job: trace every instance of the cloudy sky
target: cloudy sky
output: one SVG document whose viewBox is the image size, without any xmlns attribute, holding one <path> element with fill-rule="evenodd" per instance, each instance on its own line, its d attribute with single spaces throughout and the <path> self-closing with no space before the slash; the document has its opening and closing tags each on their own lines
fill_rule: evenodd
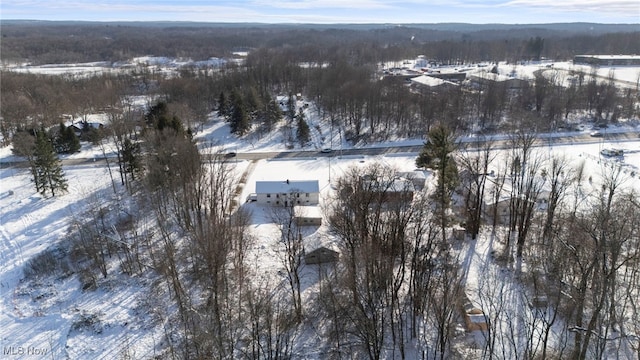
<svg viewBox="0 0 640 360">
<path fill-rule="evenodd" d="M 46 1 L 2 0 L 0 4 L 0 19 L 73 20 L 98 21 L 182 21 L 288 23 L 427 23 L 460 22 L 481 24 L 488 23 L 505 23 L 512 24 L 562 22 L 640 23 L 640 0 L 234 0 L 136 0 L 50 0 Z"/>
</svg>

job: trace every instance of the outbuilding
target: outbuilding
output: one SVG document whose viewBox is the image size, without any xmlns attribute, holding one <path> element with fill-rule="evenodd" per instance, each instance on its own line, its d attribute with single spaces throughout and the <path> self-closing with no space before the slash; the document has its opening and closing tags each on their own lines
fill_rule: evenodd
<svg viewBox="0 0 640 360">
<path fill-rule="evenodd" d="M 296 205 L 294 208 L 295 219 L 298 226 L 318 226 L 322 225 L 322 214 L 321 210 L 319 206 L 303 205 Z"/>
<path fill-rule="evenodd" d="M 319 264 L 337 262 L 339 258 L 339 253 L 337 247 L 329 241 L 327 235 L 315 233 L 317 234 L 306 237 L 303 241 L 305 263 L 309 265 L 312 264 Z"/>
</svg>

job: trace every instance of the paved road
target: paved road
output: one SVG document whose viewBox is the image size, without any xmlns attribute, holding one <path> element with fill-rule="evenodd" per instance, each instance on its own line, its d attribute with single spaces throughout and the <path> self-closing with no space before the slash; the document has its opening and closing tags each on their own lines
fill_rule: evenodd
<svg viewBox="0 0 640 360">
<path fill-rule="evenodd" d="M 274 158 L 294 158 L 317 157 L 367 155 L 380 155 L 392 153 L 418 153 L 422 150 L 422 145 L 401 145 L 390 147 L 353 148 L 341 150 L 334 149 L 331 153 L 323 153 L 317 150 L 309 151 L 267 152 L 238 153 L 235 158 L 245 160 L 254 160 Z M 565 144 L 583 144 L 598 143 L 602 141 L 639 141 L 638 132 L 609 133 L 600 138 L 592 137 L 587 133 L 582 133 L 571 136 L 567 136 L 544 138 L 538 139 L 536 146 L 542 147 L 545 146 Z M 469 149 L 479 148 L 487 140 L 480 138 L 465 138 L 461 145 Z M 509 140 L 499 139 L 494 141 L 494 148 L 509 148 Z"/>
<path fill-rule="evenodd" d="M 422 145 L 401 145 L 390 147 L 379 147 L 353 148 L 341 150 L 334 150 L 330 153 L 323 153 L 317 150 L 305 151 L 263 152 L 238 153 L 235 157 L 229 159 L 247 160 L 301 158 L 309 158 L 363 155 L 371 156 L 395 153 L 418 153 L 422 150 Z M 636 141 L 640 140 L 636 131 L 627 131 L 629 132 L 609 133 L 603 132 L 604 136 L 600 138 L 592 137 L 587 133 L 577 133 L 571 136 L 563 136 L 544 138 L 538 139 L 536 146 L 545 146 L 565 144 L 582 144 L 597 143 L 603 141 Z M 77 158 L 63 160 L 64 166 L 77 166 L 106 163 L 103 158 Z M 470 149 L 478 148 L 487 140 L 482 138 L 463 138 L 460 145 Z M 26 167 L 29 165 L 24 161 L 19 162 L 0 162 L 0 168 L 15 167 Z M 509 145 L 505 135 L 503 138 L 493 139 L 495 149 L 507 148 Z M 205 158 L 211 158 L 211 155 L 205 155 Z M 115 165 L 116 159 L 110 159 Z"/>
</svg>

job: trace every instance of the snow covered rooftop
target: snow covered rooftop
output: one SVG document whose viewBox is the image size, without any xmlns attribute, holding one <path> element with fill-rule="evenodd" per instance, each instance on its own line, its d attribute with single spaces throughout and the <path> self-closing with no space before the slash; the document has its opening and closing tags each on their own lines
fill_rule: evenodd
<svg viewBox="0 0 640 360">
<path fill-rule="evenodd" d="M 256 181 L 256 193 L 288 193 L 294 191 L 302 192 L 307 193 L 319 193 L 319 184 L 318 180 L 287 180 L 281 181 Z"/>
<path fill-rule="evenodd" d="M 297 205 L 294 210 L 297 215 L 297 216 L 301 217 L 312 218 L 322 218 L 322 214 L 321 210 L 319 206 L 303 205 Z"/>
<path fill-rule="evenodd" d="M 640 55 L 576 55 L 576 57 L 585 57 L 597 59 L 607 60 L 611 60 L 632 59 L 640 59 Z"/>
<path fill-rule="evenodd" d="M 431 87 L 435 87 L 444 85 L 448 85 L 457 86 L 457 84 L 427 75 L 420 75 L 422 76 L 415 77 L 410 79 L 412 83 L 416 83 L 425 86 Z"/>
<path fill-rule="evenodd" d="M 482 71 L 482 72 L 471 73 L 470 72 L 469 77 L 477 79 L 483 79 L 491 81 L 500 82 L 508 81 L 513 79 L 515 79 L 506 75 L 505 75 Z"/>
</svg>

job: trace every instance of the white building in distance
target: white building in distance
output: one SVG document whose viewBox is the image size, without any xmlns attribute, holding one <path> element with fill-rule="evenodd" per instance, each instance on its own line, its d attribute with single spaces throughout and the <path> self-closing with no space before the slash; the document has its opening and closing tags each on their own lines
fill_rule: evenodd
<svg viewBox="0 0 640 360">
<path fill-rule="evenodd" d="M 317 205 L 319 202 L 319 184 L 318 180 L 287 180 L 283 181 L 256 181 L 256 201 L 258 204 L 279 205 L 287 206 L 290 205 Z"/>
</svg>

